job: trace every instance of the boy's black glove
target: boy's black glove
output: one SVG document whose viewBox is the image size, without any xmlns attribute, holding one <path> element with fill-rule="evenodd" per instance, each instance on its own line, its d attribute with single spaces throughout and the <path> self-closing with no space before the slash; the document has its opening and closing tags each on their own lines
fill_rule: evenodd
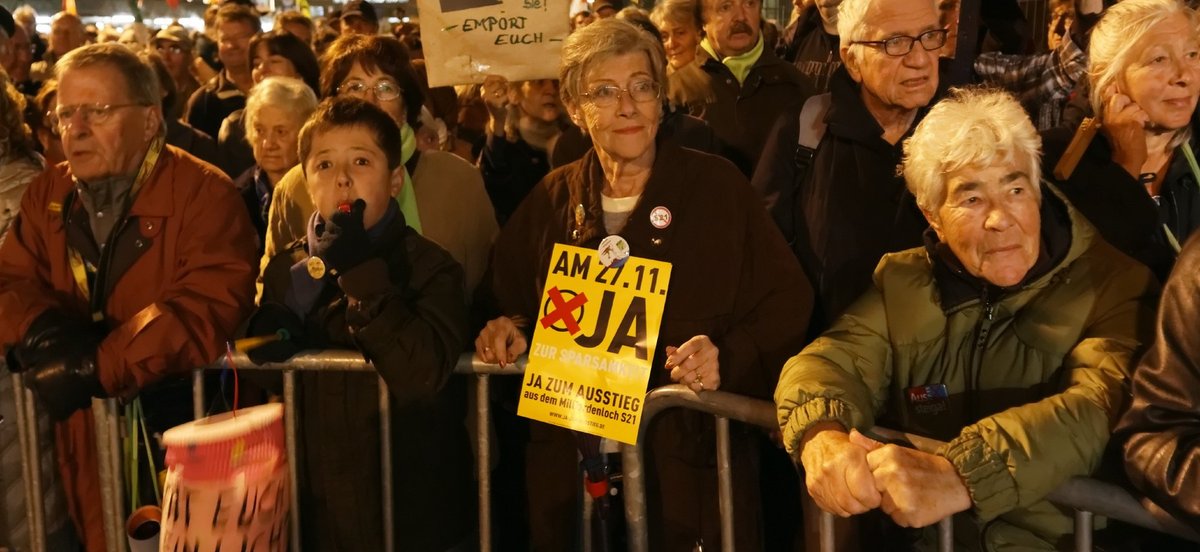
<svg viewBox="0 0 1200 552">
<path fill-rule="evenodd" d="M 246 333 L 246 337 L 257 337 L 279 335 L 281 339 L 244 351 L 255 365 L 261 365 L 269 362 L 282 363 L 304 349 L 304 322 L 290 309 L 280 303 L 263 303 L 248 320 Z"/>
<path fill-rule="evenodd" d="M 99 381 L 96 365 L 96 353 L 107 332 L 103 325 L 86 321 L 76 315 L 71 315 L 51 308 L 37 317 L 29 327 L 20 345 L 10 352 L 10 369 L 15 372 L 26 372 L 25 385 L 36 395 L 55 421 L 65 420 L 75 411 L 90 407 L 92 397 L 105 397 L 105 391 Z"/>
<path fill-rule="evenodd" d="M 310 254 L 321 259 L 335 277 L 358 266 L 372 258 L 372 244 L 364 227 L 363 216 L 366 206 L 365 200 L 358 199 L 345 211 L 339 210 L 317 228 L 317 236 L 316 243 L 310 245 Z"/>
</svg>

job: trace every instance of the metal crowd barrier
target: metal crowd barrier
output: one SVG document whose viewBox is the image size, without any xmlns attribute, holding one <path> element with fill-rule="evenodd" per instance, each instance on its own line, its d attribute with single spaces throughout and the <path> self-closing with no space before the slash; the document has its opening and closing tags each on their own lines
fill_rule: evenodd
<svg viewBox="0 0 1200 552">
<path fill-rule="evenodd" d="M 238 370 L 275 370 L 283 372 L 284 384 L 283 394 L 286 436 L 292 492 L 291 501 L 291 550 L 300 552 L 300 518 L 297 467 L 298 422 L 295 407 L 295 371 L 350 371 L 375 372 L 373 367 L 358 351 L 338 350 L 304 352 L 295 356 L 284 363 L 268 363 L 260 366 L 254 364 L 242 353 L 235 354 L 232 361 Z M 477 473 L 479 493 L 480 550 L 491 550 L 490 496 L 490 413 L 488 396 L 490 375 L 516 375 L 524 372 L 525 358 L 504 367 L 483 363 L 468 352 L 459 357 L 454 370 L 457 374 L 472 374 L 476 376 L 478 430 L 476 437 L 478 446 Z M 396 550 L 392 514 L 393 484 L 391 466 L 390 405 L 385 381 L 379 378 L 379 395 L 382 489 L 384 544 L 385 550 L 389 552 Z M 194 415 L 197 419 L 204 416 L 205 397 L 202 370 L 195 370 L 193 374 L 193 391 Z M 204 368 L 214 370 L 226 369 L 224 363 L 216 363 Z"/>
<path fill-rule="evenodd" d="M 683 407 L 711 414 L 716 417 L 718 481 L 723 550 L 734 550 L 732 483 L 730 463 L 729 418 L 773 430 L 778 429 L 773 403 L 720 391 L 695 392 L 683 385 L 671 385 L 652 390 L 644 401 L 638 445 L 622 444 L 626 517 L 629 533 L 629 547 L 632 552 L 645 552 L 649 549 L 647 528 L 642 443 L 646 429 L 655 416 L 668 408 Z M 1098 515 L 1199 543 L 1200 534 L 1148 501 L 1140 501 L 1120 486 L 1085 477 L 1073 477 L 1046 496 L 1053 504 L 1075 510 L 1075 544 L 1078 551 L 1092 551 L 1093 517 Z M 944 443 L 918 436 L 875 427 L 871 431 L 886 439 L 909 441 L 919 450 L 932 453 Z M 821 552 L 831 552 L 837 549 L 833 536 L 834 515 L 821 511 L 819 527 Z M 953 527 L 951 517 L 938 523 L 939 548 L 944 551 L 953 551 Z"/>
<path fill-rule="evenodd" d="M 734 550 L 732 471 L 730 463 L 729 419 L 770 429 L 777 429 L 773 403 L 720 391 L 695 392 L 683 385 L 670 385 L 650 391 L 644 401 L 638 445 L 621 444 L 629 550 L 643 552 L 649 550 L 646 511 L 642 439 L 651 420 L 663 410 L 680 406 L 716 416 L 718 483 L 723 550 Z M 1093 516 L 1098 515 L 1200 543 L 1200 534 L 1147 500 L 1140 501 L 1121 487 L 1085 477 L 1073 477 L 1048 495 L 1050 502 L 1076 511 L 1076 550 L 1091 551 Z M 238 370 L 275 370 L 283 372 L 286 434 L 292 492 L 291 528 L 292 550 L 300 551 L 296 462 L 297 422 L 295 411 L 295 371 L 374 371 L 358 352 L 348 351 L 317 351 L 298 354 L 286 363 L 256 366 L 240 353 L 233 357 Z M 95 421 L 106 544 L 110 552 L 126 551 L 119 415 L 116 399 L 94 399 L 92 408 Z M 469 353 L 460 356 L 454 373 L 476 375 L 476 382 L 480 550 L 492 550 L 490 514 L 490 436 L 489 379 L 491 375 L 518 375 L 524 372 L 526 358 L 505 367 L 483 363 Z M 37 440 L 37 417 L 34 396 L 24 388 L 21 374 L 12 374 L 32 552 L 45 552 L 46 537 Z M 386 385 L 380 379 L 381 445 L 386 550 L 395 550 L 395 536 L 390 522 L 392 492 L 389 405 Z M 922 451 L 932 452 L 943 444 L 934 440 L 877 427 L 871 431 L 890 440 L 906 440 Z M 203 417 L 205 401 L 202 372 L 206 369 L 225 369 L 220 363 L 193 371 L 194 416 Z M 822 511 L 818 528 L 822 552 L 836 550 L 833 538 L 834 515 Z M 939 521 L 940 549 L 953 550 L 951 519 Z"/>
</svg>

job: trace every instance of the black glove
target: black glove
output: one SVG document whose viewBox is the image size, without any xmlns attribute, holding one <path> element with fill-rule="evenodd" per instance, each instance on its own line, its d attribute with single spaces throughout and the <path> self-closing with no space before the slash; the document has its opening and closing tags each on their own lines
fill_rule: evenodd
<svg viewBox="0 0 1200 552">
<path fill-rule="evenodd" d="M 350 270 L 372 258 L 373 247 L 364 226 L 363 217 L 366 206 L 365 200 L 359 199 L 352 204 L 347 212 L 339 210 L 317 228 L 317 239 L 315 244 L 310 244 L 310 254 L 321 259 L 335 276 Z"/>
<path fill-rule="evenodd" d="M 246 336 L 251 337 L 278 335 L 282 331 L 285 338 L 244 351 L 253 364 L 260 365 L 270 362 L 283 362 L 304 349 L 304 322 L 290 309 L 280 303 L 265 303 L 257 309 L 248 322 Z"/>
<path fill-rule="evenodd" d="M 101 324 L 89 322 L 57 310 L 48 310 L 33 321 L 21 343 L 14 351 L 15 362 L 14 371 L 26 371 L 25 384 L 41 401 L 52 418 L 57 421 L 66 420 L 74 411 L 90 407 L 92 397 L 105 397 L 105 392 L 99 381 L 96 365 L 96 350 L 108 331 Z"/>
</svg>

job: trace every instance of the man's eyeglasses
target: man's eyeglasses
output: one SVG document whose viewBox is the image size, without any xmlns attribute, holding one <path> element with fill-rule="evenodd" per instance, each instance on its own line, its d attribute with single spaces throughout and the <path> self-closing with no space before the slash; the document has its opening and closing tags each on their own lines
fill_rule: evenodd
<svg viewBox="0 0 1200 552">
<path fill-rule="evenodd" d="M 373 92 L 375 97 L 378 101 L 391 101 L 396 99 L 401 95 L 402 91 L 398 84 L 388 81 L 379 81 L 373 85 L 369 85 L 362 81 L 356 80 L 342 84 L 337 90 L 339 95 L 348 95 L 360 98 L 364 98 L 369 90 Z"/>
<path fill-rule="evenodd" d="M 590 100 L 596 107 L 610 107 L 617 104 L 621 96 L 626 92 L 635 103 L 644 103 L 660 99 L 662 88 L 660 84 L 649 80 L 634 82 L 628 89 L 612 84 L 598 86 L 580 95 Z"/>
<path fill-rule="evenodd" d="M 117 109 L 132 107 L 149 107 L 145 104 L 133 103 L 126 104 L 111 104 L 107 105 L 97 104 L 63 105 L 58 106 L 54 111 L 48 113 L 48 119 L 49 127 L 57 130 L 60 134 L 65 132 L 67 124 L 72 121 L 77 113 L 81 115 L 84 123 L 89 126 L 94 125 L 102 125 L 110 120 Z"/>
<path fill-rule="evenodd" d="M 171 45 L 161 44 L 155 47 L 156 51 L 160 54 L 170 53 L 176 55 L 180 54 L 184 52 L 184 50 L 181 46 L 172 44 Z"/>
<path fill-rule="evenodd" d="M 945 45 L 948 34 L 948 29 L 938 29 L 925 32 L 916 37 L 903 35 L 893 37 L 880 41 L 852 41 L 850 45 L 860 44 L 877 48 L 882 48 L 886 54 L 896 57 L 901 57 L 910 53 L 915 43 L 919 41 L 922 47 L 927 51 L 937 50 Z"/>
</svg>

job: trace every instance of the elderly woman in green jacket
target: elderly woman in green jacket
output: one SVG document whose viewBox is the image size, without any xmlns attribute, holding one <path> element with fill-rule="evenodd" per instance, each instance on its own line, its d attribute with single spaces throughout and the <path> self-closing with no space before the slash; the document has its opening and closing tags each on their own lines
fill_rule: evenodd
<svg viewBox="0 0 1200 552">
<path fill-rule="evenodd" d="M 874 285 L 824 334 L 785 364 L 775 396 L 786 449 L 804 465 L 807 488 L 820 508 L 844 517 L 879 508 L 901 527 L 924 527 L 954 513 L 976 527 L 956 531 L 956 549 L 1049 550 L 1072 530 L 1071 521 L 1043 497 L 1071 476 L 1088 474 L 1096 468 L 1127 393 L 1127 376 L 1150 327 L 1158 289 L 1149 271 L 1101 240 L 1092 226 L 1039 180 L 1039 136 L 1018 103 L 1004 92 L 960 91 L 933 108 L 905 145 L 904 178 L 931 226 L 924 247 L 884 256 L 874 274 Z M 858 432 L 876 424 L 948 441 L 935 455 L 876 442 Z"/>
</svg>

